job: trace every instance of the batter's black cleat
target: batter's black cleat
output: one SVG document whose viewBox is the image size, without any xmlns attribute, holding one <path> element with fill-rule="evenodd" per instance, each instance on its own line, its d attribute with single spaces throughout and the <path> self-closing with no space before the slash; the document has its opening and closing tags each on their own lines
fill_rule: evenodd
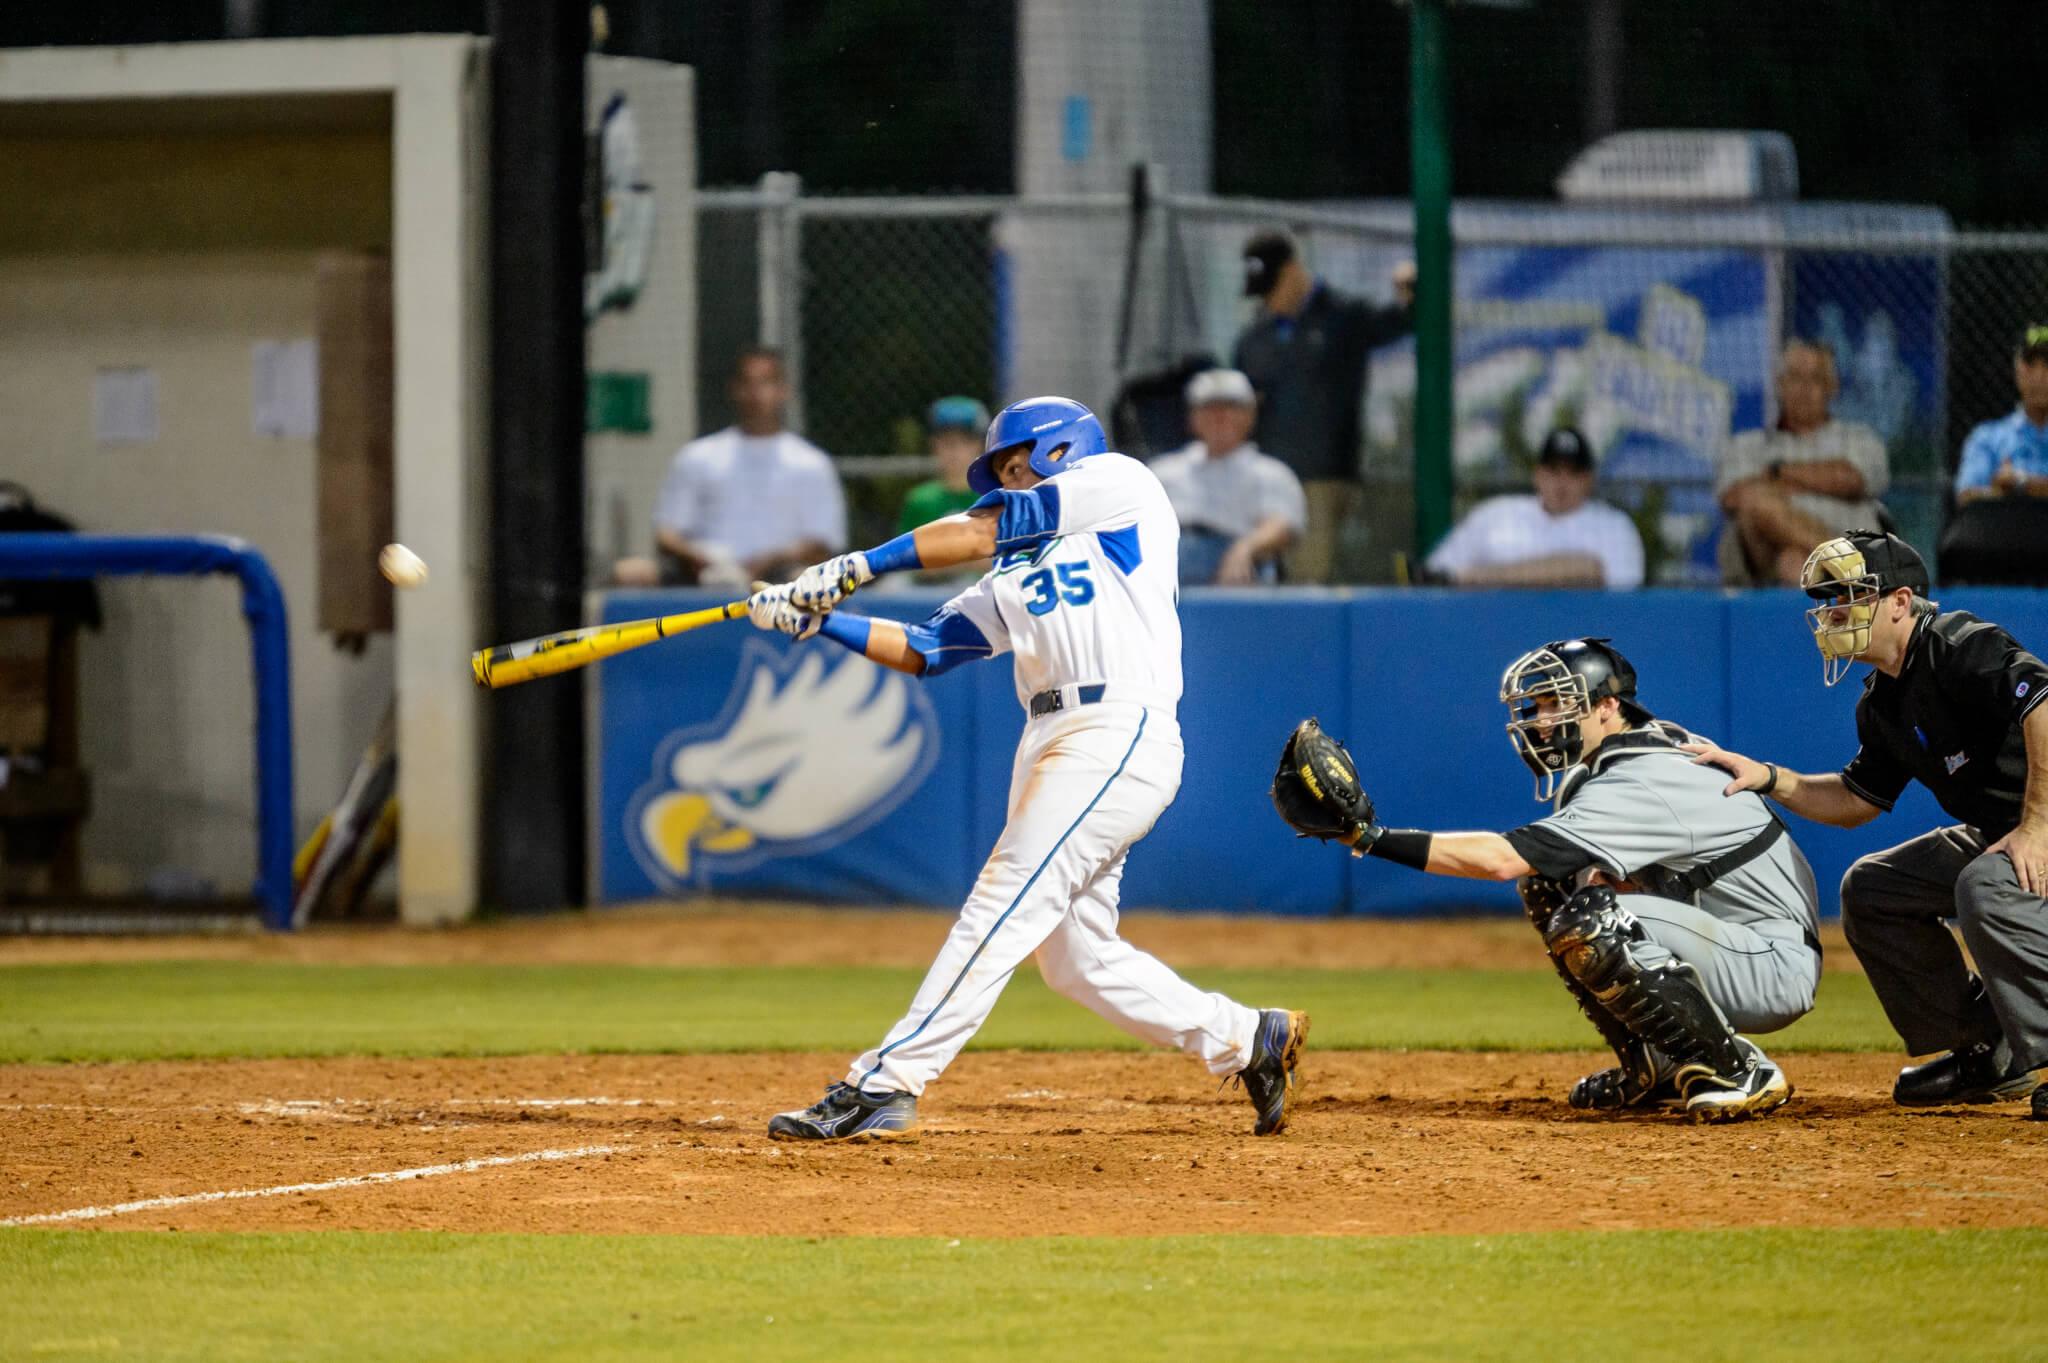
<svg viewBox="0 0 2048 1363">
<path fill-rule="evenodd" d="M 1307 1013 L 1270 1008 L 1260 1013 L 1250 1063 L 1233 1077 L 1242 1084 L 1257 1113 L 1254 1136 L 1274 1135 L 1284 1130 L 1287 1123 L 1287 1102 L 1290 1091 L 1296 1086 L 1299 1057 L 1310 1027 Z"/>
<path fill-rule="evenodd" d="M 2039 1084 L 2032 1071 L 2014 1068 L 2012 1062 L 2001 1063 L 1997 1054 L 2001 1048 L 1991 1043 L 1979 1043 L 1943 1054 L 1932 1061 L 1902 1069 L 1894 1086 L 1894 1102 L 1902 1106 L 1919 1107 L 1992 1103 L 2022 1099 L 2036 1092 Z"/>
<path fill-rule="evenodd" d="M 871 1095 L 842 1082 L 830 1084 L 822 1100 L 806 1109 L 778 1114 L 769 1122 L 768 1135 L 777 1140 L 858 1141 L 914 1138 L 918 1128 L 915 1096 L 903 1090 Z"/>
</svg>

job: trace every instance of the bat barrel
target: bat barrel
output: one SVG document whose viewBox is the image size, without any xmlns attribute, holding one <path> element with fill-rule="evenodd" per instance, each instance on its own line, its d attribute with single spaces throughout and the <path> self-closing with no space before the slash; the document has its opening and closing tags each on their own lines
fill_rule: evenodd
<svg viewBox="0 0 2048 1363">
<path fill-rule="evenodd" d="M 569 631 L 480 650 L 471 655 L 474 679 L 480 687 L 495 689 L 577 668 L 596 660 L 648 644 L 667 636 L 720 621 L 737 618 L 747 612 L 744 601 L 689 613 Z"/>
</svg>

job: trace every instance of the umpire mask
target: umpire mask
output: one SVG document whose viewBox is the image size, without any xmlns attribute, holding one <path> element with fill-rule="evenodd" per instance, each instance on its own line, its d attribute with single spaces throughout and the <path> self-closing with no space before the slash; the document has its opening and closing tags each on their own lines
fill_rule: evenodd
<svg viewBox="0 0 2048 1363">
<path fill-rule="evenodd" d="M 1583 725 L 1601 698 L 1616 697 L 1631 723 L 1645 722 L 1652 716 L 1635 702 L 1636 680 L 1632 665 L 1602 637 L 1551 642 L 1516 659 L 1503 674 L 1499 699 L 1509 707 L 1508 735 L 1515 750 L 1535 776 L 1535 799 L 1546 802 L 1555 796 L 1567 772 L 1581 761 L 1584 739 Z"/>
<path fill-rule="evenodd" d="M 1853 530 L 1816 546 L 1802 568 L 1801 587 L 1817 604 L 1806 611 L 1807 621 L 1824 660 L 1824 684 L 1832 686 L 1845 676 L 1851 663 L 1869 652 L 1877 606 L 1888 593 L 1903 586 L 1924 597 L 1928 587 L 1927 570 L 1917 551 L 1896 536 L 1879 531 Z"/>
</svg>

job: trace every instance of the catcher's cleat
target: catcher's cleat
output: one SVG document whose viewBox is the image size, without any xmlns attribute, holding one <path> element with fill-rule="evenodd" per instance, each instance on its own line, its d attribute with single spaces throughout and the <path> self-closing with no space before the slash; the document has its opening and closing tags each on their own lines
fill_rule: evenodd
<svg viewBox="0 0 2048 1363">
<path fill-rule="evenodd" d="M 1738 1037 L 1736 1043 L 1745 1053 L 1748 1062 L 1743 1069 L 1733 1074 L 1703 1073 L 1680 1080 L 1684 1091 L 1687 1114 L 1698 1121 L 1731 1121 L 1765 1114 L 1787 1103 L 1793 1090 L 1779 1066 L 1749 1039 Z"/>
<path fill-rule="evenodd" d="M 780 1140 L 825 1140 L 858 1141 L 914 1138 L 918 1127 L 915 1095 L 900 1090 L 877 1095 L 865 1093 L 842 1082 L 829 1085 L 822 1100 L 806 1109 L 778 1114 L 768 1124 L 769 1137 Z"/>
<path fill-rule="evenodd" d="M 1232 1078 L 1240 1082 L 1257 1113 L 1254 1136 L 1277 1134 L 1285 1129 L 1287 1122 L 1286 1106 L 1290 1090 L 1296 1086 L 1299 1057 L 1310 1027 L 1307 1013 L 1270 1008 L 1260 1012 L 1250 1063 Z"/>
<path fill-rule="evenodd" d="M 1626 1070 L 1618 1066 L 1581 1077 L 1567 1094 L 1567 1104 L 1574 1109 L 1603 1111 L 1676 1106 L 1684 1101 L 1670 1077 L 1661 1078 L 1647 1089 Z"/>
<path fill-rule="evenodd" d="M 1677 1105 L 1683 1102 L 1681 1077 L 1691 1069 L 1703 1074 L 1709 1072 L 1705 1066 L 1676 1066 L 1664 1053 L 1638 1040 L 1629 1039 L 1616 1053 L 1625 1064 L 1583 1076 L 1567 1094 L 1567 1105 L 1580 1110 L 1609 1111 Z M 1587 1008 L 1589 1016 L 1594 1016 L 1593 1008 Z"/>
<path fill-rule="evenodd" d="M 2024 1098 L 2036 1092 L 2039 1083 L 2032 1072 L 1999 1064 L 1996 1045 L 1981 1043 L 1945 1053 L 1932 1061 L 1902 1069 L 1894 1086 L 1894 1102 L 1903 1106 L 1934 1106 L 1993 1103 Z"/>
</svg>

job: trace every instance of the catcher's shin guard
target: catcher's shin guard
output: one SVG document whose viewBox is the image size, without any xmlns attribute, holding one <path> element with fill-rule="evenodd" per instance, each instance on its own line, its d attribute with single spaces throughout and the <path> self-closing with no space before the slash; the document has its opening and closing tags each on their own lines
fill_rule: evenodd
<svg viewBox="0 0 2048 1363">
<path fill-rule="evenodd" d="M 1645 939 L 1641 929 L 1621 909 L 1611 887 L 1593 885 L 1577 893 L 1551 915 L 1544 939 L 1554 961 L 1641 1047 L 1625 1045 L 1614 1048 L 1646 1091 L 1667 1076 L 1684 1095 L 1693 1083 L 1710 1075 L 1737 1075 L 1748 1069 L 1749 1059 L 1689 964 L 1675 960 L 1652 966 L 1641 965 L 1632 947 Z M 1660 1052 L 1673 1066 L 1668 1076 L 1633 1073 L 1633 1068 Z"/>
<path fill-rule="evenodd" d="M 1639 1048 L 1635 1037 L 1573 974 L 1553 948 L 1549 957 L 1557 973 L 1576 1003 L 1620 1061 L 1624 1070 L 1643 1081 L 1641 1086 L 1646 1089 L 1654 1085 L 1655 1075 L 1645 1069 L 1638 1059 L 1632 1059 L 1630 1050 Z M 1559 881 L 1533 874 L 1521 878 L 1516 885 L 1527 915 L 1550 947 L 1550 923 L 1571 898 L 1570 889 Z"/>
</svg>

